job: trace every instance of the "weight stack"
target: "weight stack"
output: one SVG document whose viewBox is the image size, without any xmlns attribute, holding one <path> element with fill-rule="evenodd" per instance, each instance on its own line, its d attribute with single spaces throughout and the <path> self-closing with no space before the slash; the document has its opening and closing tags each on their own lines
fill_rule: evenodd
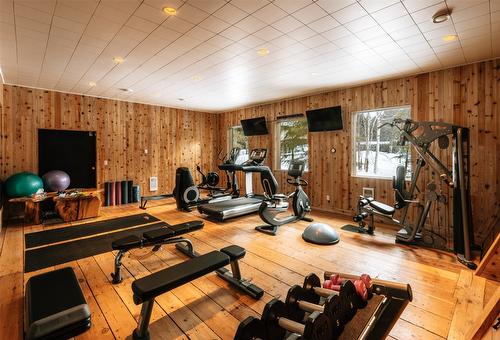
<svg viewBox="0 0 500 340">
<path fill-rule="evenodd" d="M 110 195 L 109 204 L 110 206 L 114 206 L 115 205 L 116 197 L 116 193 L 115 186 L 114 182 L 108 182 L 110 190 Z"/>
<path fill-rule="evenodd" d="M 128 202 L 128 185 L 127 187 L 128 182 L 126 181 L 121 181 L 121 204 L 127 204 Z"/>
<path fill-rule="evenodd" d="M 129 180 L 128 182 L 127 180 L 128 194 L 128 199 L 127 203 L 132 203 L 133 201 L 133 181 Z"/>
<path fill-rule="evenodd" d="M 138 185 L 134 185 L 133 188 L 133 193 L 132 197 L 133 199 L 133 203 L 136 203 L 140 201 L 140 187 Z"/>
<path fill-rule="evenodd" d="M 121 181 L 120 183 L 119 181 L 114 183 L 115 185 L 115 205 L 120 205 L 121 203 Z"/>
<path fill-rule="evenodd" d="M 111 204 L 111 189 L 112 183 L 110 182 L 105 182 L 104 185 L 104 190 L 105 206 L 110 206 Z"/>
</svg>

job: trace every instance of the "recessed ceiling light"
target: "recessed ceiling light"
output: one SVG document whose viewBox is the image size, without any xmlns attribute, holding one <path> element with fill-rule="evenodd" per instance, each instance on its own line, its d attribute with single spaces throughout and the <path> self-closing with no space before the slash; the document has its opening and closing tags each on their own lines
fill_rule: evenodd
<svg viewBox="0 0 500 340">
<path fill-rule="evenodd" d="M 194 81 L 199 81 L 203 79 L 204 78 L 200 75 L 197 75 L 193 76 L 190 78 Z"/>
<path fill-rule="evenodd" d="M 96 86 L 96 83 L 92 81 L 91 80 L 88 84 L 89 86 L 94 87 Z"/>
<path fill-rule="evenodd" d="M 122 57 L 119 56 L 115 57 L 114 56 L 113 60 L 115 63 L 120 64 L 124 62 L 126 60 Z"/>
<path fill-rule="evenodd" d="M 447 21 L 448 20 L 449 20 L 451 13 L 447 10 L 442 10 L 444 11 L 437 12 L 437 13 L 433 15 L 432 19 L 434 23 L 442 23 Z"/>
<path fill-rule="evenodd" d="M 179 101 L 184 101 L 184 98 L 178 98 Z"/>
<path fill-rule="evenodd" d="M 449 35 L 444 35 L 442 38 L 443 41 L 447 42 L 451 42 L 457 40 L 457 35 L 453 34 L 447 34 Z"/>
<path fill-rule="evenodd" d="M 175 8 L 169 7 L 164 7 L 163 10 L 163 12 L 169 15 L 176 15 L 177 11 Z"/>
<path fill-rule="evenodd" d="M 127 92 L 133 92 L 133 89 L 127 88 L 119 88 L 120 91 Z"/>
<path fill-rule="evenodd" d="M 312 72 L 311 74 L 312 76 L 316 76 L 319 74 L 316 72 Z"/>
<path fill-rule="evenodd" d="M 265 48 L 261 48 L 256 52 L 261 56 L 265 56 L 269 54 L 270 53 L 269 49 Z"/>
</svg>

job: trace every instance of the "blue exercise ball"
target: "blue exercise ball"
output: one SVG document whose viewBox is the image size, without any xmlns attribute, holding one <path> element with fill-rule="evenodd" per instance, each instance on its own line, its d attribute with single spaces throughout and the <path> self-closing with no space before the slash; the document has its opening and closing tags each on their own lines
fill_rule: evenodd
<svg viewBox="0 0 500 340">
<path fill-rule="evenodd" d="M 30 172 L 23 172 L 12 175 L 8 178 L 5 183 L 6 191 L 6 195 L 11 198 L 30 196 L 37 192 L 39 189 L 43 189 L 43 182 L 41 178 L 35 174 Z"/>
<path fill-rule="evenodd" d="M 44 186 L 47 191 L 58 191 L 56 192 L 62 191 L 68 188 L 70 184 L 70 176 L 66 172 L 59 170 L 52 170 L 42 175 Z"/>
</svg>

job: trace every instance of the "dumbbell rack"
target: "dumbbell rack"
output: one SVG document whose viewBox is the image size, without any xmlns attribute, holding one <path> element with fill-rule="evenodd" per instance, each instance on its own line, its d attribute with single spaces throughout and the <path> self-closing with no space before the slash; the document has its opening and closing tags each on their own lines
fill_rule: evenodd
<svg viewBox="0 0 500 340">
<path fill-rule="evenodd" d="M 359 307 L 350 321 L 346 322 L 340 332 L 336 331 L 335 335 L 331 334 L 330 338 L 345 340 L 358 339 L 385 339 L 410 301 L 412 301 L 412 293 L 410 285 L 395 282 L 376 279 L 371 279 L 371 289 L 372 295 L 362 307 Z M 265 316 L 268 309 L 269 302 L 264 310 L 262 319 L 260 320 L 253 317 L 249 317 L 242 322 L 235 335 L 235 339 L 240 340 L 258 339 L 269 340 L 277 340 L 274 331 L 267 330 L 265 322 L 271 318 Z M 279 339 L 296 340 L 294 339 L 312 340 L 307 336 L 290 333 L 294 329 L 299 327 L 286 327 L 291 331 L 283 334 L 285 337 Z M 341 278 L 353 281 L 360 278 L 358 276 L 350 274 L 338 273 Z M 322 331 L 316 332 L 311 333 L 314 339 L 324 338 L 324 335 L 319 335 Z M 329 280 L 333 272 L 325 272 L 324 275 L 325 280 Z M 320 280 L 314 274 L 310 274 L 306 278 L 304 285 L 306 288 L 306 281 L 309 281 L 308 277 L 315 276 L 318 284 Z M 289 303 L 289 296 L 292 296 L 293 286 L 287 296 L 286 303 Z M 294 314 L 277 313 L 276 315 L 282 314 L 286 318 Z M 285 308 L 283 302 L 275 301 L 280 304 Z M 291 322 L 297 325 L 301 325 L 296 322 Z M 300 291 L 300 287 L 296 290 Z"/>
<path fill-rule="evenodd" d="M 412 301 L 412 291 L 410 285 L 395 282 L 376 279 L 372 279 L 373 285 L 373 296 L 365 307 L 358 310 L 353 319 L 346 324 L 344 329 L 339 338 L 340 340 L 355 339 L 385 339 L 410 301 Z M 341 277 L 348 279 L 356 279 L 359 277 L 351 274 L 339 273 Z M 325 280 L 330 278 L 333 272 L 325 272 L 324 275 Z"/>
</svg>

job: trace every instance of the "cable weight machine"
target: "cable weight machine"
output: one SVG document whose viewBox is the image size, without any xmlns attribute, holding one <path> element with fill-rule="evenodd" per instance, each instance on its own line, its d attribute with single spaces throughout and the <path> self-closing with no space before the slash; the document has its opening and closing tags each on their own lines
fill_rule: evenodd
<svg viewBox="0 0 500 340">
<path fill-rule="evenodd" d="M 459 261 L 471 269 L 475 269 L 476 265 L 471 259 L 471 244 L 473 240 L 471 217 L 471 205 L 469 187 L 469 132 L 467 128 L 442 122 L 419 122 L 411 120 L 395 119 L 390 123 L 383 124 L 380 128 L 386 125 L 399 129 L 400 133 L 399 145 L 410 143 L 418 156 L 408 189 L 405 180 L 407 165 L 401 165 L 396 168 L 396 175 L 393 179 L 393 187 L 395 194 L 395 202 L 392 206 L 361 196 L 358 201 L 358 212 L 352 219 L 359 224 L 358 231 L 373 234 L 374 228 L 374 216 L 379 216 L 401 227 L 396 236 L 396 242 L 421 245 L 448 250 L 445 239 L 440 235 L 424 227 L 433 203 L 447 203 L 447 197 L 437 191 L 437 185 L 433 182 L 427 183 L 424 202 L 418 200 L 419 191 L 417 184 L 421 171 L 425 166 L 429 166 L 452 191 L 453 249 Z M 431 147 L 435 142 L 441 150 L 451 149 L 452 164 L 450 169 L 431 151 Z M 408 214 L 410 206 L 416 206 L 417 210 L 414 221 L 410 223 Z M 401 219 L 397 220 L 393 216 L 397 210 L 401 210 Z M 364 220 L 368 219 L 368 225 Z"/>
</svg>

